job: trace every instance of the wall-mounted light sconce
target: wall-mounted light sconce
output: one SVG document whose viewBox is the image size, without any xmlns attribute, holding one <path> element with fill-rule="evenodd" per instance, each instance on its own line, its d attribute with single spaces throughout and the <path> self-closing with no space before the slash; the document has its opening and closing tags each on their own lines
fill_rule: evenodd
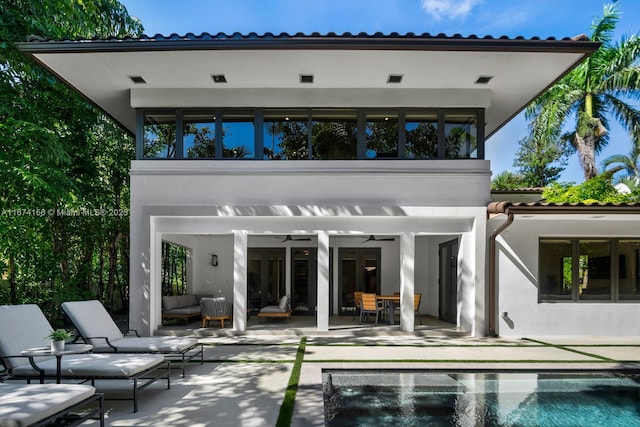
<svg viewBox="0 0 640 427">
<path fill-rule="evenodd" d="M 211 263 L 212 266 L 218 266 L 218 256 L 216 254 L 212 254 Z"/>
</svg>

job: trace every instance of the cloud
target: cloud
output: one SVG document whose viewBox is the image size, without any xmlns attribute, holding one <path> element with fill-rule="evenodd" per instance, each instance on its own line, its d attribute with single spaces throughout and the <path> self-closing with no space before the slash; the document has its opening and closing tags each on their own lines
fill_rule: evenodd
<svg viewBox="0 0 640 427">
<path fill-rule="evenodd" d="M 422 0 L 422 9 L 435 20 L 439 20 L 443 18 L 453 19 L 466 17 L 476 5 L 480 4 L 484 0 Z"/>
</svg>

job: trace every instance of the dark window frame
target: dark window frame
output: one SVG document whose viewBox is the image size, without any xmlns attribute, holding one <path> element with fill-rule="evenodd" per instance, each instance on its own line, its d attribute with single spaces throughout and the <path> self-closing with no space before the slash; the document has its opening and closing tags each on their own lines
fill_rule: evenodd
<svg viewBox="0 0 640 427">
<path fill-rule="evenodd" d="M 346 109 L 354 109 L 357 114 L 357 151 L 356 160 L 455 160 L 459 161 L 470 160 L 483 160 L 485 155 L 485 145 L 484 122 L 485 110 L 480 108 L 370 108 L 290 108 L 292 112 L 306 112 L 308 116 L 309 129 L 312 128 L 314 110 L 321 110 L 325 111 L 334 109 L 338 111 Z M 138 109 L 136 119 L 136 160 L 170 160 L 174 159 L 201 160 L 240 160 L 222 157 L 223 150 L 222 131 L 224 123 L 224 111 L 238 111 L 240 108 L 200 108 L 158 108 Z M 215 159 L 209 158 L 187 158 L 184 154 L 183 115 L 193 111 L 203 112 L 209 110 L 216 116 L 216 136 Z M 437 157 L 423 158 L 406 158 L 406 111 L 422 111 L 436 113 L 438 125 Z M 366 134 L 367 116 L 368 112 L 378 112 L 382 110 L 396 111 L 398 115 L 398 152 L 397 157 L 380 157 L 368 158 L 366 154 L 367 148 Z M 460 157 L 445 157 L 445 121 L 446 113 L 457 112 L 476 114 L 477 150 L 477 156 L 472 158 Z M 144 131 L 145 117 L 149 114 L 170 111 L 175 112 L 176 118 L 176 129 L 175 156 L 170 158 L 160 157 L 144 157 Z M 271 110 L 288 110 L 285 108 L 241 108 L 253 114 L 255 154 L 243 160 L 266 160 L 263 155 L 264 141 L 262 130 L 265 113 Z M 309 158 L 312 159 L 312 132 L 309 132 Z"/>
<path fill-rule="evenodd" d="M 585 236 L 579 237 L 541 236 L 538 240 L 538 303 L 568 303 L 572 304 L 615 303 L 640 303 L 640 295 L 636 298 L 620 298 L 620 282 L 622 278 L 627 279 L 626 268 L 632 261 L 634 265 L 630 271 L 635 272 L 636 290 L 640 283 L 640 255 L 636 254 L 633 260 L 621 260 L 620 243 L 632 241 L 640 242 L 640 237 L 593 237 Z M 571 242 L 571 260 L 572 264 L 571 295 L 571 299 L 548 298 L 548 293 L 542 294 L 542 278 L 549 270 L 544 270 L 541 260 L 542 247 L 543 243 L 556 242 L 567 242 Z M 608 299 L 584 298 L 580 296 L 580 262 L 581 254 L 580 245 L 588 242 L 599 243 L 607 243 L 609 247 L 609 263 L 606 267 L 609 275 L 609 282 L 610 295 Z M 621 262 L 628 263 L 624 266 L 625 271 L 620 270 Z M 591 261 L 602 257 L 592 257 Z M 587 269 L 591 269 L 592 265 L 587 265 Z M 558 280 L 562 280 L 562 273 Z M 631 274 L 628 279 L 632 279 Z M 597 278 L 591 277 L 592 280 Z"/>
</svg>

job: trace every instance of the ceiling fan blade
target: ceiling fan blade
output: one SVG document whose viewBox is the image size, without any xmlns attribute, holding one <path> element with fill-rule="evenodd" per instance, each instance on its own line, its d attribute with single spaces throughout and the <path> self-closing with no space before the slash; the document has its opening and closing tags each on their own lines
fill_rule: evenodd
<svg viewBox="0 0 640 427">
<path fill-rule="evenodd" d="M 365 243 L 371 241 L 395 241 L 395 237 L 377 238 L 376 239 L 375 235 L 369 235 L 369 237 L 364 241 L 361 243 Z"/>
<path fill-rule="evenodd" d="M 280 242 L 283 243 L 289 241 L 310 241 L 313 240 L 309 237 L 303 237 L 295 238 L 291 236 L 293 235 L 286 235 L 286 237 Z"/>
</svg>

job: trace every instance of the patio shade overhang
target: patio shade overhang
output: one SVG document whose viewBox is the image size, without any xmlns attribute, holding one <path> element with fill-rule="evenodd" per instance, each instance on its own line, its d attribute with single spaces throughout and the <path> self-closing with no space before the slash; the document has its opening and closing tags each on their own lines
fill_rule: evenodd
<svg viewBox="0 0 640 427">
<path fill-rule="evenodd" d="M 600 43 L 590 42 L 586 36 L 558 39 L 490 37 L 400 34 L 294 34 L 202 34 L 198 36 L 191 34 L 184 35 L 127 37 L 119 39 L 52 40 L 33 37 L 27 42 L 19 43 L 18 47 L 134 134 L 136 115 L 131 94 L 143 87 L 147 95 L 170 90 L 190 90 L 229 91 L 252 93 L 258 90 L 288 89 L 303 94 L 302 99 L 313 99 L 314 94 L 331 89 L 368 91 L 370 103 L 380 107 L 394 107 L 385 103 L 391 90 L 422 91 L 421 99 L 429 99 L 429 93 L 435 94 L 433 102 L 455 98 L 462 106 L 466 97 L 472 101 L 468 107 L 485 108 L 485 132 L 488 138 L 546 89 L 596 50 Z M 212 75 L 225 75 L 226 83 L 215 83 Z M 301 82 L 300 75 L 313 75 L 313 83 Z M 389 75 L 402 76 L 399 83 L 390 82 Z M 135 83 L 131 77 L 142 77 L 145 83 Z M 482 77 L 490 78 L 488 82 L 480 83 Z M 431 108 L 448 105 L 425 105 Z M 354 107 L 362 106 L 354 99 Z"/>
</svg>

